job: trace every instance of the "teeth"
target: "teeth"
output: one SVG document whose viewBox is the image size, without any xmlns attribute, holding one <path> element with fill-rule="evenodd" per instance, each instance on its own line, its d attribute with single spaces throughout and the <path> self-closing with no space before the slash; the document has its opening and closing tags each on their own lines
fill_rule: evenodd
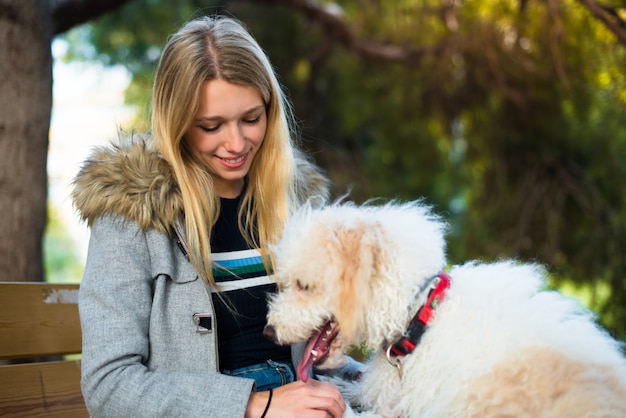
<svg viewBox="0 0 626 418">
<path fill-rule="evenodd" d="M 311 350 L 311 353 L 315 359 L 318 355 L 318 351 L 316 350 Z"/>
<path fill-rule="evenodd" d="M 240 162 L 243 161 L 245 156 L 242 156 L 236 159 L 224 159 L 224 161 L 231 164 L 235 164 Z"/>
</svg>

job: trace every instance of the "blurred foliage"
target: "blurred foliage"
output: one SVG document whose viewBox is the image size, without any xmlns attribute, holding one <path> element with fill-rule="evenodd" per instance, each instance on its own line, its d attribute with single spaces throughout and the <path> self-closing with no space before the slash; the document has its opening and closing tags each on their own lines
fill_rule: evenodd
<svg viewBox="0 0 626 418">
<path fill-rule="evenodd" d="M 67 231 L 67 227 L 63 222 L 58 212 L 55 208 L 48 206 L 48 219 L 43 244 L 45 280 L 48 282 L 58 283 L 67 282 L 80 282 L 83 271 L 83 265 L 77 251 L 76 244 L 73 239 Z"/>
<path fill-rule="evenodd" d="M 146 111 L 154 68 L 166 36 L 192 16 L 204 13 L 229 13 L 244 21 L 267 51 L 291 97 L 301 125 L 303 143 L 334 181 L 338 195 L 347 191 L 356 202 L 375 197 L 406 199 L 423 198 L 450 221 L 449 258 L 454 264 L 469 259 L 494 260 L 505 256 L 545 264 L 554 280 L 552 284 L 584 300 L 616 336 L 626 340 L 626 204 L 621 182 L 626 179 L 626 49 L 575 0 L 520 1 L 506 0 L 398 0 L 391 2 L 371 0 L 344 0 L 333 3 L 358 37 L 420 48 L 428 52 L 414 59 L 396 62 L 366 58 L 336 40 L 334 34 L 297 11 L 278 2 L 135 0 L 118 12 L 69 33 L 70 58 L 96 59 L 106 64 L 125 64 L 135 76 L 126 98 Z"/>
</svg>

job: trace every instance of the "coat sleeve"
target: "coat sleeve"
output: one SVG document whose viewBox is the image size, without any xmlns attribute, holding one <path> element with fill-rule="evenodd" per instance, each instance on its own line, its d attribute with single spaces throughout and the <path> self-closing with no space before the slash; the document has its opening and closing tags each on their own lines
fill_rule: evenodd
<svg viewBox="0 0 626 418">
<path fill-rule="evenodd" d="M 149 333 L 152 304 L 152 279 L 150 254 L 145 235 L 133 221 L 103 217 L 95 220 L 92 226 L 88 255 L 79 298 L 79 307 L 83 337 L 82 372 L 82 390 L 90 414 L 95 417 L 145 417 L 168 416 L 203 417 L 218 416 L 243 417 L 253 384 L 252 380 L 231 377 L 204 369 L 185 371 L 169 370 L 158 368 L 153 370 L 148 367 L 151 346 Z"/>
</svg>

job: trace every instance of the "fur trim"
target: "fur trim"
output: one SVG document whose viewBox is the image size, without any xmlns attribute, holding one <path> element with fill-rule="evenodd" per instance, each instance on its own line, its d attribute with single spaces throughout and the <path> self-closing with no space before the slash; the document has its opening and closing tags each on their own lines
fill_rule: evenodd
<svg viewBox="0 0 626 418">
<path fill-rule="evenodd" d="M 331 184 L 324 171 L 312 161 L 310 157 L 300 150 L 296 150 L 295 154 L 296 166 L 296 193 L 300 206 L 309 200 L 313 205 L 326 203 L 330 198 L 330 190 Z"/>
<path fill-rule="evenodd" d="M 136 221 L 142 229 L 155 229 L 163 232 L 170 233 L 176 220 L 181 217 L 183 212 L 182 199 L 178 185 L 170 166 L 150 144 L 149 137 L 135 137 L 130 140 L 121 139 L 120 144 L 112 144 L 107 147 L 97 147 L 83 165 L 73 182 L 74 186 L 72 198 L 80 217 L 91 225 L 95 218 L 104 215 L 116 215 Z M 298 151 L 296 155 L 297 175 L 297 193 L 300 204 L 313 196 L 320 197 L 324 201 L 328 200 L 330 183 L 322 171 Z"/>
<path fill-rule="evenodd" d="M 97 216 L 112 214 L 135 220 L 144 229 L 152 228 L 164 232 L 169 232 L 176 219 L 182 214 L 182 200 L 179 189 L 169 165 L 155 150 L 150 147 L 145 139 L 123 144 L 113 144 L 109 147 L 98 147 L 86 161 L 74 180 L 73 201 L 82 219 L 87 220 L 89 226 Z"/>
</svg>

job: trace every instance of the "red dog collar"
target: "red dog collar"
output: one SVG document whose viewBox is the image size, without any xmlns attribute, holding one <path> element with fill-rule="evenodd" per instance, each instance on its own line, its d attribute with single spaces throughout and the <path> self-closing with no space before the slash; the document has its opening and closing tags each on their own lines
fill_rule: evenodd
<svg viewBox="0 0 626 418">
<path fill-rule="evenodd" d="M 389 347 L 387 351 L 388 355 L 393 357 L 404 356 L 413 352 L 420 341 L 426 329 L 426 327 L 431 320 L 438 305 L 443 301 L 447 289 L 449 288 L 451 279 L 448 274 L 441 272 L 438 276 L 438 281 L 436 285 L 430 292 L 426 302 L 418 311 L 411 321 L 408 327 L 407 332 L 401 339 Z"/>
</svg>

